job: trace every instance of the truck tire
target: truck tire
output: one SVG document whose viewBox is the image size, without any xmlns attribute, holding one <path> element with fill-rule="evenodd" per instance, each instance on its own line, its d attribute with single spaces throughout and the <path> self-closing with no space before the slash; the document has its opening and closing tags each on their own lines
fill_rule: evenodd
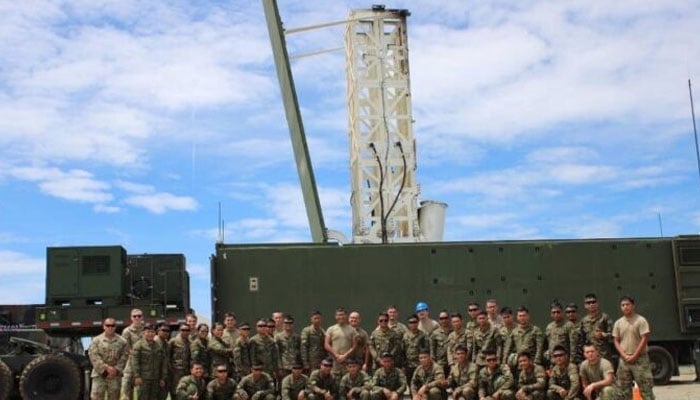
<svg viewBox="0 0 700 400">
<path fill-rule="evenodd" d="M 13 382 L 13 377 L 12 372 L 8 366 L 0 359 L 0 400 L 6 400 L 9 396 L 12 390 Z"/>
<path fill-rule="evenodd" d="M 19 386 L 20 394 L 24 400 L 76 400 L 80 394 L 81 386 L 81 377 L 80 372 L 76 364 L 70 359 L 62 355 L 43 355 L 31 361 L 23 370 L 20 379 Z"/>
<path fill-rule="evenodd" d="M 651 370 L 655 385 L 659 385 L 659 386 L 668 384 L 674 374 L 675 368 L 675 362 L 673 357 L 664 347 L 658 346 L 648 346 L 648 354 L 651 365 Z"/>
</svg>

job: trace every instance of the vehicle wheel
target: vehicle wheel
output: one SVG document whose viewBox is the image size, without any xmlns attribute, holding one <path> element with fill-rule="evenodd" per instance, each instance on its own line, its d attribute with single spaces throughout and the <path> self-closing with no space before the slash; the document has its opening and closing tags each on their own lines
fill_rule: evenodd
<svg viewBox="0 0 700 400">
<path fill-rule="evenodd" d="M 8 366 L 0 359 L 0 400 L 6 400 L 11 392 L 13 384 L 13 377 L 12 372 Z"/>
<path fill-rule="evenodd" d="M 23 370 L 20 378 L 19 387 L 21 395 L 24 400 L 76 400 L 80 394 L 81 384 L 81 377 L 79 369 L 71 359 L 61 355 L 45 355 L 37 358 L 30 362 Z"/>
<path fill-rule="evenodd" d="M 664 348 L 660 346 L 649 346 L 648 350 L 651 366 L 651 370 L 655 385 L 666 385 L 672 378 L 675 368 L 675 362 L 673 356 Z"/>
</svg>

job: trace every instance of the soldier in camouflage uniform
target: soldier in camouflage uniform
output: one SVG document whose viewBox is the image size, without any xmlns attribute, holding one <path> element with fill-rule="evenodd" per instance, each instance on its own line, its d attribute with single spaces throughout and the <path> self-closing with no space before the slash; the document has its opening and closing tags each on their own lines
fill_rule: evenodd
<svg viewBox="0 0 700 400">
<path fill-rule="evenodd" d="M 565 308 L 565 315 L 567 319 L 573 326 L 573 333 L 575 337 L 575 352 L 571 354 L 570 358 L 572 362 L 579 366 L 583 359 L 583 348 L 586 338 L 582 323 L 578 317 L 578 306 L 574 303 L 568 303 Z"/>
<path fill-rule="evenodd" d="M 478 398 L 485 400 L 514 400 L 513 388 L 514 384 L 514 379 L 509 367 L 507 365 L 498 363 L 498 358 L 494 352 L 486 350 L 485 355 L 486 366 L 479 371 L 478 376 Z"/>
<path fill-rule="evenodd" d="M 443 369 L 439 364 L 433 362 L 428 351 L 424 350 L 419 353 L 419 365 L 414 372 L 410 382 L 411 393 L 413 400 L 447 400 L 447 395 L 446 389 L 448 384 Z"/>
<path fill-rule="evenodd" d="M 261 362 L 254 362 L 252 368 L 251 367 L 252 372 L 240 381 L 236 395 L 234 395 L 234 400 L 275 400 L 274 381 L 272 376 L 263 371 L 264 367 Z M 268 329 L 266 325 L 264 329 Z"/>
<path fill-rule="evenodd" d="M 545 327 L 545 336 L 547 343 L 547 350 L 545 354 L 545 359 L 548 366 L 551 361 L 551 355 L 554 347 L 560 345 L 566 348 L 568 353 L 575 354 L 578 337 L 578 335 L 573 324 L 564 318 L 561 304 L 557 302 L 553 302 L 550 307 L 550 313 L 552 321 Z"/>
<path fill-rule="evenodd" d="M 209 337 L 208 339 L 209 329 L 208 324 L 202 323 L 196 327 L 197 335 L 195 340 L 190 343 L 190 359 L 192 362 L 196 361 L 202 365 L 204 369 L 204 376 L 206 380 L 210 375 L 209 369 L 211 365 L 211 358 L 208 349 Z"/>
<path fill-rule="evenodd" d="M 653 385 L 653 379 L 649 357 L 647 353 L 648 338 L 651 332 L 648 321 L 642 316 L 636 313 L 634 301 L 630 296 L 623 296 L 620 301 L 620 306 L 623 316 L 615 322 L 612 333 L 615 347 L 620 356 L 617 372 L 617 383 L 621 388 L 627 398 L 631 397 L 632 380 L 638 384 L 643 400 L 654 400 Z"/>
<path fill-rule="evenodd" d="M 303 365 L 297 361 L 292 367 L 292 371 L 290 374 L 283 378 L 281 385 L 281 400 L 302 400 L 305 396 L 304 390 L 306 390 L 308 383 L 308 377 L 303 374 Z"/>
<path fill-rule="evenodd" d="M 322 327 L 322 317 L 320 311 L 313 311 L 310 317 L 310 325 L 302 329 L 300 336 L 301 338 L 301 359 L 304 369 L 307 373 L 320 367 L 320 363 L 327 355 L 324 345 L 325 337 L 326 333 Z"/>
<path fill-rule="evenodd" d="M 239 331 L 237 327 L 236 328 L 237 322 L 236 315 L 231 312 L 224 314 L 224 330 L 222 338 L 229 348 L 234 349 L 235 343 L 239 336 Z"/>
<path fill-rule="evenodd" d="M 549 376 L 549 386 L 547 392 L 547 400 L 580 400 L 580 380 L 577 367 L 574 363 L 570 363 L 568 354 L 566 348 L 560 345 L 554 347 L 551 352 L 552 366 Z"/>
<path fill-rule="evenodd" d="M 370 400 L 370 395 L 372 387 L 370 378 L 365 372 L 360 370 L 360 361 L 356 359 L 351 359 L 346 362 L 348 371 L 341 379 L 339 385 L 339 398 L 350 400 Z"/>
<path fill-rule="evenodd" d="M 177 386 L 181 378 L 187 374 L 190 363 L 190 347 L 189 336 L 191 331 L 187 324 L 181 324 L 178 335 L 169 340 L 168 345 L 169 361 L 169 375 L 171 379 L 171 385 L 170 390 L 171 398 L 175 400 Z"/>
<path fill-rule="evenodd" d="M 430 334 L 430 351 L 432 359 L 445 370 L 449 365 L 447 359 L 447 339 L 451 331 L 451 326 L 450 315 L 446 310 L 442 310 L 439 314 L 439 327 Z"/>
<path fill-rule="evenodd" d="M 488 299 L 485 306 L 489 322 L 491 326 L 495 328 L 500 330 L 503 324 L 501 316 L 499 312 L 497 301 L 494 299 Z"/>
<path fill-rule="evenodd" d="M 165 348 L 159 344 L 154 340 L 156 334 L 154 325 L 149 324 L 144 327 L 144 337 L 135 344 L 131 352 L 134 383 L 138 400 L 155 400 L 159 399 L 160 389 L 165 387 L 165 378 L 167 375 L 167 364 L 165 354 Z"/>
<path fill-rule="evenodd" d="M 407 330 L 407 326 L 400 322 L 398 309 L 395 305 L 391 305 L 387 308 L 386 312 L 389 317 L 389 328 L 393 330 L 398 334 L 400 338 L 404 336 L 403 335 Z"/>
<path fill-rule="evenodd" d="M 218 365 L 213 371 L 214 375 L 214 379 L 209 382 L 206 386 L 206 400 L 232 400 L 236 390 L 237 384 L 235 380 L 229 377 L 228 372 L 230 371 L 223 365 Z"/>
<path fill-rule="evenodd" d="M 585 296 L 585 307 L 587 311 L 587 315 L 582 320 L 583 331 L 586 337 L 585 342 L 589 342 L 595 344 L 599 350 L 601 356 L 613 362 L 612 344 L 611 346 L 613 321 L 608 314 L 600 311 L 597 297 L 594 293 L 590 293 Z"/>
<path fill-rule="evenodd" d="M 418 365 L 419 351 L 421 349 L 429 348 L 429 341 L 425 333 L 418 329 L 418 325 L 419 321 L 417 315 L 413 314 L 408 320 L 407 330 L 402 339 L 402 348 L 403 352 L 402 357 L 404 361 L 404 372 L 406 376 L 411 376 L 412 378 L 413 373 Z"/>
<path fill-rule="evenodd" d="M 90 396 L 92 400 L 104 400 L 107 393 L 107 400 L 115 400 L 119 399 L 120 391 L 120 376 L 123 372 L 127 362 L 129 354 L 129 347 L 125 339 L 115 332 L 116 323 L 114 318 L 106 318 L 103 323 L 104 332 L 92 339 L 88 352 L 92 368 L 91 376 L 92 380 L 92 386 Z"/>
<path fill-rule="evenodd" d="M 529 311 L 525 306 L 520 306 L 517 313 L 518 326 L 511 332 L 511 347 L 508 351 L 511 355 L 508 364 L 514 371 L 517 367 L 517 357 L 512 357 L 512 353 L 519 354 L 524 351 L 528 352 L 532 355 L 532 359 L 535 364 L 542 365 L 544 345 L 544 336 L 540 328 L 531 324 Z"/>
<path fill-rule="evenodd" d="M 250 339 L 250 353 L 251 361 L 254 366 L 257 363 L 263 366 L 263 370 L 273 378 L 277 376 L 279 365 L 278 353 L 276 344 L 270 333 L 274 330 L 274 321 L 270 325 L 272 329 L 268 328 L 268 321 L 260 320 L 256 323 L 257 331 L 258 333 Z"/>
<path fill-rule="evenodd" d="M 235 369 L 233 375 L 238 379 L 251 373 L 250 345 L 249 338 L 250 326 L 246 321 L 239 327 L 239 336 L 236 341 L 233 350 L 234 367 Z"/>
<path fill-rule="evenodd" d="M 312 400 L 332 400 L 338 398 L 338 383 L 332 374 L 333 360 L 329 358 L 322 361 L 319 369 L 313 371 L 309 377 L 309 380 L 306 395 L 307 399 Z"/>
<path fill-rule="evenodd" d="M 407 384 L 406 377 L 403 372 L 394 366 L 394 361 L 393 356 L 389 353 L 383 353 L 381 357 L 382 368 L 375 370 L 372 381 L 372 390 L 371 394 L 372 400 L 400 400 L 407 388 Z M 409 330 L 411 329 L 409 325 Z"/>
<path fill-rule="evenodd" d="M 467 321 L 466 326 L 467 331 L 471 331 L 476 329 L 477 325 L 476 318 L 481 310 L 479 304 L 476 302 L 469 302 L 467 306 L 467 310 L 469 318 L 469 321 Z"/>
<path fill-rule="evenodd" d="M 348 357 L 357 359 L 361 362 L 362 369 L 366 371 L 372 371 L 370 347 L 370 335 L 360 326 L 361 318 L 359 312 L 354 311 L 349 314 L 349 325 L 354 329 L 355 333 L 353 337 L 353 349 L 351 353 Z M 334 367 L 334 374 L 337 380 L 339 380 L 345 372 L 344 365 L 342 374 L 337 374 Z"/>
<path fill-rule="evenodd" d="M 477 366 L 469 361 L 467 346 L 460 345 L 455 349 L 454 362 L 451 366 L 450 372 L 448 378 L 448 385 L 453 389 L 452 396 L 454 400 L 475 400 L 477 387 Z"/>
<path fill-rule="evenodd" d="M 163 322 L 156 325 L 156 335 L 154 339 L 164 350 L 164 358 L 163 362 L 165 363 L 166 373 L 163 378 L 165 382 L 165 386 L 160 388 L 158 399 L 161 400 L 166 400 L 169 394 L 172 378 L 170 375 L 170 354 L 168 344 L 170 337 L 170 327 L 165 323 Z"/>
<path fill-rule="evenodd" d="M 131 316 L 131 324 L 123 330 L 122 337 L 127 341 L 130 351 L 139 339 L 140 340 L 143 336 L 143 322 L 144 324 L 143 312 L 139 309 L 131 309 L 130 318 Z M 124 371 L 121 383 L 121 391 L 120 400 L 132 400 L 133 398 L 134 389 L 132 367 L 132 361 L 130 356 Z"/>
<path fill-rule="evenodd" d="M 220 323 L 214 323 L 212 331 L 212 337 L 208 340 L 207 349 L 209 353 L 211 362 L 209 370 L 213 372 L 216 366 L 220 365 L 224 365 L 228 371 L 231 369 L 231 361 L 233 358 L 233 351 L 223 339 L 224 325 Z"/>
<path fill-rule="evenodd" d="M 203 365 L 196 361 L 191 363 L 190 374 L 179 379 L 176 385 L 175 393 L 170 399 L 185 400 L 203 400 L 206 388 L 206 382 L 203 376 L 204 374 L 204 369 Z"/>
<path fill-rule="evenodd" d="M 547 376 L 545 370 L 542 366 L 534 364 L 530 352 L 524 351 L 518 355 L 518 373 L 516 381 L 516 387 L 515 398 L 518 400 L 544 400 L 547 380 Z"/>
<path fill-rule="evenodd" d="M 283 323 L 283 331 L 275 335 L 274 341 L 275 340 L 280 359 L 281 375 L 279 379 L 290 374 L 293 366 L 301 361 L 301 339 L 299 334 L 294 331 L 294 318 L 285 315 Z"/>
<path fill-rule="evenodd" d="M 473 330 L 472 336 L 472 340 L 469 346 L 470 353 L 472 361 L 476 363 L 480 368 L 486 365 L 483 354 L 483 351 L 487 350 L 494 351 L 500 360 L 502 357 L 503 347 L 504 341 L 499 330 L 491 325 L 488 315 L 485 311 L 481 311 L 477 316 L 477 328 Z"/>
<path fill-rule="evenodd" d="M 192 313 L 188 313 L 185 318 L 186 323 L 190 328 L 190 335 L 189 337 L 190 343 L 197 339 L 198 334 L 197 329 L 198 323 L 197 325 L 198 319 L 198 318 L 196 314 Z"/>
<path fill-rule="evenodd" d="M 389 317 L 387 313 L 382 312 L 377 317 L 378 326 L 372 333 L 369 340 L 369 347 L 372 359 L 375 361 L 375 368 L 381 368 L 380 355 L 386 352 L 391 353 L 394 357 L 395 360 L 400 359 L 401 345 L 401 339 L 396 332 L 388 327 Z"/>
<path fill-rule="evenodd" d="M 462 345 L 467 346 L 470 340 L 470 336 L 464 327 L 461 313 L 453 313 L 451 316 L 451 322 L 452 330 L 448 336 L 445 345 L 447 352 L 447 370 L 445 370 L 446 375 L 449 371 L 449 366 L 453 364 L 454 353 L 457 346 Z"/>
</svg>

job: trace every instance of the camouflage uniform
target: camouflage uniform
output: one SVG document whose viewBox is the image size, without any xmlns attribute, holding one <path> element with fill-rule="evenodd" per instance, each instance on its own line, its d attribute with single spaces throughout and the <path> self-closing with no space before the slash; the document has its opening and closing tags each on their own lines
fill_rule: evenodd
<svg viewBox="0 0 700 400">
<path fill-rule="evenodd" d="M 175 399 L 177 386 L 181 378 L 187 375 L 190 364 L 190 345 L 189 340 L 182 339 L 182 337 L 178 335 L 168 341 L 169 365 L 169 374 L 171 381 L 170 390 L 171 398 Z"/>
<path fill-rule="evenodd" d="M 425 399 L 429 400 L 447 400 L 447 394 L 446 390 L 442 385 L 445 379 L 443 367 L 436 363 L 432 363 L 427 369 L 421 366 L 417 367 L 410 382 L 411 393 L 414 395 L 424 386 L 426 387 Z"/>
<path fill-rule="evenodd" d="M 338 391 L 339 393 L 338 383 L 331 372 L 327 375 L 322 375 L 320 370 L 314 370 L 309 377 L 307 394 L 308 400 L 323 400 L 324 398 L 323 394 L 327 391 L 335 398 L 338 398 Z"/>
<path fill-rule="evenodd" d="M 575 354 L 578 339 L 578 335 L 573 324 L 569 321 L 562 320 L 558 322 L 553 321 L 548 324 L 545 330 L 545 336 L 547 340 L 547 359 L 551 359 L 551 354 L 555 346 L 560 345 L 564 347 L 569 354 Z"/>
<path fill-rule="evenodd" d="M 403 337 L 403 345 L 402 347 L 403 351 L 404 365 L 407 376 L 412 376 L 415 369 L 419 364 L 418 358 L 420 349 L 428 348 L 429 341 L 424 332 L 418 330 L 415 334 L 408 330 Z"/>
<path fill-rule="evenodd" d="M 481 369 L 478 375 L 478 394 L 479 398 L 493 399 L 492 395 L 499 392 L 499 400 L 514 400 L 514 393 L 512 389 L 514 385 L 514 379 L 507 365 L 499 365 L 493 372 L 487 367 Z"/>
<path fill-rule="evenodd" d="M 306 370 L 311 371 L 319 368 L 321 361 L 328 355 L 324 347 L 325 335 L 326 335 L 325 331 L 321 328 L 316 329 L 312 324 L 302 329 L 300 336 L 301 338 L 301 360 Z"/>
<path fill-rule="evenodd" d="M 250 356 L 252 364 L 258 362 L 263 365 L 263 371 L 275 377 L 279 366 L 278 361 L 278 354 L 277 347 L 273 338 L 269 336 L 256 334 L 250 340 Z"/>
<path fill-rule="evenodd" d="M 198 399 L 202 400 L 205 394 L 206 386 L 206 382 L 203 378 L 201 379 L 197 379 L 191 375 L 187 375 L 179 379 L 176 385 L 175 394 L 171 399 L 183 400 L 187 400 L 191 399 L 194 395 L 198 395 Z"/>
<path fill-rule="evenodd" d="M 341 378 L 339 386 L 339 398 L 344 399 L 369 400 L 372 387 L 370 377 L 365 372 L 360 370 L 354 378 L 348 373 Z"/>
<path fill-rule="evenodd" d="M 454 362 L 454 354 L 455 350 L 458 345 L 463 345 L 468 347 L 470 340 L 468 339 L 472 337 L 471 332 L 468 334 L 466 330 L 464 329 L 460 331 L 453 330 L 447 337 L 445 344 L 447 355 L 447 365 L 452 365 Z"/>
<path fill-rule="evenodd" d="M 461 365 L 457 363 L 452 364 L 448 379 L 449 386 L 453 388 L 452 395 L 455 400 L 463 399 L 466 400 L 473 400 L 476 398 L 477 382 L 477 367 L 475 364 L 467 362 L 466 365 Z"/>
<path fill-rule="evenodd" d="M 206 400 L 231 400 L 236 392 L 236 382 L 231 378 L 226 378 L 225 382 L 221 383 L 216 379 L 213 380 L 206 385 Z"/>
<path fill-rule="evenodd" d="M 363 329 L 359 327 L 355 329 L 355 334 L 353 338 L 353 341 L 355 349 L 350 357 L 360 360 L 361 366 L 372 361 L 368 359 L 372 357 L 371 356 L 369 347 L 370 343 L 370 337 L 368 333 Z M 344 365 L 341 366 L 342 373 L 338 374 L 335 370 L 335 362 L 334 364 L 334 374 L 338 380 L 347 372 Z M 371 369 L 372 365 L 368 365 L 368 369 Z"/>
<path fill-rule="evenodd" d="M 290 373 L 293 365 L 301 361 L 301 340 L 300 335 L 295 332 L 288 334 L 284 332 L 276 335 L 274 340 L 275 340 L 280 360 L 280 367 L 285 371 L 285 375 Z"/>
<path fill-rule="evenodd" d="M 406 325 L 402 323 L 397 321 L 393 326 L 391 323 L 391 321 L 389 321 L 389 328 L 396 332 L 399 336 L 399 337 L 403 337 L 403 336 L 408 330 L 408 329 Z"/>
<path fill-rule="evenodd" d="M 123 372 L 129 356 L 129 348 L 126 340 L 122 336 L 115 334 L 112 338 L 108 338 L 104 333 L 93 338 L 89 347 L 88 353 L 92 367 L 91 377 L 92 379 L 92 386 L 90 395 L 92 400 L 104 400 L 106 392 L 109 400 L 118 400 L 120 392 L 120 376 Z M 114 378 L 107 378 L 106 366 L 111 366 L 116 368 L 118 372 Z"/>
<path fill-rule="evenodd" d="M 131 355 L 130 355 L 125 368 L 121 384 L 121 391 L 120 400 L 132 400 L 134 390 Z M 123 338 L 127 341 L 130 351 L 134 346 L 143 336 L 143 325 L 137 326 L 133 324 L 126 327 L 121 334 Z"/>
<path fill-rule="evenodd" d="M 575 344 L 575 352 L 571 354 L 571 358 L 574 363 L 578 366 L 584 360 L 583 351 L 583 347 L 586 341 L 586 337 L 582 322 L 578 321 L 574 323 L 572 321 L 572 338 Z"/>
<path fill-rule="evenodd" d="M 502 354 L 500 359 L 500 363 L 504 365 L 508 363 L 508 359 L 514 350 L 514 346 L 512 344 L 512 333 L 517 325 L 512 325 L 510 328 L 504 325 L 498 329 L 503 341 Z"/>
<path fill-rule="evenodd" d="M 518 372 L 516 393 L 521 389 L 531 400 L 544 400 L 547 380 L 547 376 L 543 367 L 538 365 L 533 365 L 531 369 L 525 370 L 519 369 Z"/>
<path fill-rule="evenodd" d="M 250 344 L 249 340 L 244 341 L 242 337 L 239 337 L 236 341 L 233 350 L 233 355 L 235 372 L 238 377 L 242 377 L 248 375 L 251 371 Z"/>
<path fill-rule="evenodd" d="M 391 329 L 387 329 L 386 331 L 382 331 L 380 328 L 376 328 L 372 333 L 369 339 L 369 347 L 372 358 L 379 368 L 380 355 L 386 352 L 390 353 L 393 356 L 395 360 L 400 359 L 401 343 L 401 339 L 395 331 Z"/>
<path fill-rule="evenodd" d="M 486 363 L 482 352 L 486 350 L 494 351 L 499 361 L 502 357 L 504 340 L 499 330 L 489 324 L 487 328 L 483 330 L 479 327 L 473 331 L 472 340 L 468 347 L 469 351 L 469 356 L 471 360 L 481 367 L 485 366 Z"/>
<path fill-rule="evenodd" d="M 234 348 L 236 342 L 239 337 L 239 333 L 238 329 L 235 328 L 230 330 L 226 328 L 225 327 L 222 337 L 223 341 L 227 344 L 230 349 Z"/>
<path fill-rule="evenodd" d="M 585 341 L 591 342 L 597 346 L 601 356 L 609 360 L 612 360 L 612 348 L 611 343 L 613 323 L 610 317 L 606 313 L 598 312 L 596 316 L 586 315 L 582 320 L 583 333 L 585 334 Z M 604 332 L 604 337 L 599 339 L 594 338 L 596 331 Z"/>
<path fill-rule="evenodd" d="M 523 351 L 527 351 L 532 355 L 532 359 L 535 364 L 542 365 L 544 341 L 544 336 L 540 328 L 531 324 L 527 325 L 529 326 L 523 327 L 519 325 L 511 332 L 511 343 L 512 349 L 508 352 L 517 354 Z M 517 357 L 511 357 L 509 365 L 513 368 L 517 368 Z"/>
<path fill-rule="evenodd" d="M 378 369 L 374 373 L 372 381 L 372 391 L 371 395 L 373 400 L 387 400 L 381 390 L 386 389 L 393 392 L 397 392 L 400 399 L 407 387 L 406 377 L 402 371 L 395 367 L 388 371 L 383 368 Z"/>
<path fill-rule="evenodd" d="M 578 369 L 575 364 L 570 363 L 565 370 L 556 365 L 553 366 L 550 373 L 549 382 L 549 387 L 547 393 L 547 400 L 581 400 L 579 396 L 581 389 L 580 380 L 578 372 Z M 567 391 L 567 395 L 563 397 L 558 393 L 562 389 Z"/>
<path fill-rule="evenodd" d="M 645 348 L 637 360 L 631 363 L 626 361 L 621 357 L 619 361 L 617 372 L 617 383 L 624 392 L 627 397 L 631 396 L 631 390 L 633 386 L 632 381 L 636 382 L 639 387 L 642 397 L 646 400 L 654 400 L 653 387 L 653 377 L 651 371 L 650 359 Z M 613 330 L 613 337 L 619 338 L 621 346 L 627 354 L 633 354 L 642 339 L 642 336 L 650 334 L 650 328 L 646 319 L 640 315 L 635 313 L 631 318 L 622 317 L 615 322 Z"/>
<path fill-rule="evenodd" d="M 198 361 L 203 367 L 205 372 L 205 376 L 209 376 L 210 374 L 209 368 L 211 364 L 211 357 L 209 352 L 208 347 L 209 340 L 198 337 L 190 344 L 190 358 L 191 362 Z"/>
<path fill-rule="evenodd" d="M 446 329 L 440 327 L 435 329 L 430 336 L 430 349 L 431 359 L 439 365 L 444 368 L 448 365 L 447 358 L 447 340 L 449 333 L 444 330 Z"/>
<path fill-rule="evenodd" d="M 210 370 L 212 374 L 217 365 L 224 365 L 228 371 L 232 371 L 231 362 L 233 355 L 233 351 L 223 339 L 213 335 L 209 340 L 207 347 L 210 358 Z"/>
<path fill-rule="evenodd" d="M 255 380 L 253 372 L 242 379 L 239 384 L 237 393 L 234 397 L 234 399 L 242 399 L 246 398 L 250 400 L 275 400 L 274 383 L 272 376 L 264 372 L 262 372 L 258 380 Z"/>
<path fill-rule="evenodd" d="M 293 374 L 290 374 L 282 379 L 281 388 L 281 400 L 297 400 L 299 393 L 305 390 L 308 384 L 309 378 L 305 375 L 300 375 L 296 380 Z"/>
<path fill-rule="evenodd" d="M 159 398 L 160 388 L 160 383 L 167 375 L 167 360 L 165 356 L 165 348 L 154 340 L 150 342 L 145 339 L 142 339 L 137 342 L 132 350 L 132 366 L 134 379 L 141 378 L 142 383 L 136 390 L 138 400 L 155 400 Z"/>
</svg>

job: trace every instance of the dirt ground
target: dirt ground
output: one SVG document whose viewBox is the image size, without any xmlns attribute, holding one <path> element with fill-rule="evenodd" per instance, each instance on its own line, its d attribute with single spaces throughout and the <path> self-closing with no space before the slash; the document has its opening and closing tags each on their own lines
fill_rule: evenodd
<svg viewBox="0 0 700 400">
<path fill-rule="evenodd" d="M 695 371 L 693 366 L 680 366 L 680 376 L 673 378 L 670 384 L 663 386 L 654 387 L 654 393 L 657 400 L 696 400 L 700 399 L 700 383 L 695 382 L 696 376 Z"/>
</svg>

